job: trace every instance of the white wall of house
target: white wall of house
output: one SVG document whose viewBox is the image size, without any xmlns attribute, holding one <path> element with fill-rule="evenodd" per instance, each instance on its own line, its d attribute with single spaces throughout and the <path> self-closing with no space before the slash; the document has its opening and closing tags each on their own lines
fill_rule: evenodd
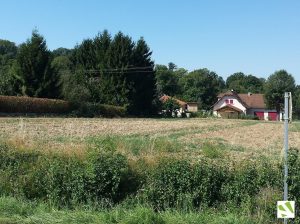
<svg viewBox="0 0 300 224">
<path fill-rule="evenodd" d="M 191 104 L 187 103 L 187 111 L 192 112 L 197 112 L 198 110 L 198 105 L 196 104 Z"/>
<path fill-rule="evenodd" d="M 241 104 L 239 100 L 238 100 L 233 96 L 226 96 L 222 98 L 214 105 L 213 110 L 213 114 L 216 116 L 220 117 L 220 116 L 217 111 L 217 110 L 226 106 L 227 105 L 226 100 L 233 100 L 233 103 L 231 104 L 229 104 L 241 110 L 246 114 L 246 110 L 247 111 L 245 107 Z"/>
<path fill-rule="evenodd" d="M 231 105 L 243 111 L 244 114 L 251 115 L 255 116 L 255 112 L 263 112 L 264 114 L 264 120 L 268 120 L 269 118 L 269 112 L 276 112 L 276 110 L 272 110 L 261 108 L 252 108 L 247 110 L 240 102 L 240 101 L 233 96 L 226 96 L 222 98 L 214 105 L 213 110 L 213 115 L 219 117 L 221 117 L 219 113 L 216 111 L 219 110 L 219 109 L 224 107 L 227 105 L 226 100 L 233 100 L 233 103 L 229 105 Z M 280 112 L 280 120 L 282 120 L 283 116 L 282 112 L 281 114 Z"/>
</svg>

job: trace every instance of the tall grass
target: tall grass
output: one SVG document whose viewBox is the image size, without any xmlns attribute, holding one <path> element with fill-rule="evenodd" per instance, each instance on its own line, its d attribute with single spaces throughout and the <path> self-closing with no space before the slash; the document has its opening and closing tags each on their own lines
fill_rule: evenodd
<svg viewBox="0 0 300 224">
<path fill-rule="evenodd" d="M 154 163 L 150 163 L 142 157 L 136 160 L 132 160 L 114 150 L 116 142 L 108 139 L 95 145 L 85 155 L 67 155 L 55 152 L 51 153 L 45 153 L 30 150 L 15 148 L 0 143 L 0 192 L 4 198 L 8 197 L 23 198 L 27 200 L 40 202 L 50 208 L 69 209 L 76 209 L 80 207 L 91 207 L 95 210 L 111 209 L 121 204 L 126 207 L 135 204 L 141 204 L 140 210 L 134 211 L 133 215 L 122 219 L 122 223 L 136 223 L 135 212 L 144 223 L 168 223 L 172 218 L 167 215 L 169 211 L 174 209 L 185 214 L 198 212 L 208 209 L 215 209 L 219 211 L 227 210 L 234 213 L 228 216 L 224 215 L 228 220 L 223 223 L 251 223 L 250 219 L 241 220 L 235 213 L 246 214 L 246 218 L 252 216 L 259 220 L 274 222 L 275 216 L 276 201 L 281 198 L 282 166 L 273 164 L 267 160 L 259 161 L 244 161 L 233 165 L 220 160 L 214 160 L 203 158 L 190 160 L 169 156 L 158 158 Z M 292 150 L 290 158 L 291 172 L 293 172 L 289 180 L 291 199 L 298 200 L 300 185 L 300 159 L 296 150 Z M 16 212 L 22 211 L 26 212 L 24 208 Z M 3 205 L 2 209 L 7 209 Z"/>
<path fill-rule="evenodd" d="M 223 209 L 222 211 L 218 211 L 211 209 L 206 209 L 205 211 L 193 212 L 182 212 L 173 210 L 169 210 L 164 212 L 155 212 L 150 206 L 137 205 L 129 209 L 123 206 L 119 206 L 109 210 L 105 210 L 97 211 L 89 209 L 77 208 L 72 210 L 64 209 L 59 210 L 50 208 L 44 203 L 39 203 L 22 200 L 10 197 L 0 197 L 0 223 L 4 223 L 8 224 L 17 223 L 35 224 L 37 223 L 50 224 L 54 223 L 69 224 L 80 224 L 84 223 L 88 224 L 99 223 L 114 224 L 118 223 L 127 224 L 184 224 L 188 223 L 219 224 L 225 223 L 236 224 L 252 224 L 267 223 L 265 222 L 260 222 L 259 219 L 249 217 L 245 214 L 235 211 L 230 212 Z"/>
</svg>

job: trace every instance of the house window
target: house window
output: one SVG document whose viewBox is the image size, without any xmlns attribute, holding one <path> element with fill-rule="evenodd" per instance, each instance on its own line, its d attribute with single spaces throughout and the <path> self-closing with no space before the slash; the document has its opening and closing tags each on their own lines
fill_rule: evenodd
<svg viewBox="0 0 300 224">
<path fill-rule="evenodd" d="M 226 104 L 229 104 L 229 100 L 227 98 L 225 101 Z"/>
<path fill-rule="evenodd" d="M 230 100 L 230 104 L 233 104 L 233 100 Z"/>
</svg>

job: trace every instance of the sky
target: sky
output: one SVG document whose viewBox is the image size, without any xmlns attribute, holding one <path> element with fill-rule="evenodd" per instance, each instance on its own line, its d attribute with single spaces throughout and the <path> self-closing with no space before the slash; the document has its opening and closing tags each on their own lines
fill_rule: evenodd
<svg viewBox="0 0 300 224">
<path fill-rule="evenodd" d="M 156 64 L 166 64 L 171 62 L 190 71 L 201 68 L 207 68 L 214 71 L 225 79 L 230 75 L 236 72 L 240 72 L 266 78 L 277 70 L 284 69 L 294 76 L 296 83 L 300 85 L 300 0 L 253 0 L 249 1 L 233 0 L 118 0 L 0 0 L 1 5 L 0 22 L 0 39 L 6 39 L 19 44 L 25 41 L 30 37 L 32 30 L 36 28 L 46 39 L 48 48 L 52 50 L 61 47 L 72 48 L 86 38 L 92 38 L 105 29 L 113 35 L 121 31 L 136 40 L 143 36 L 153 53 L 152 57 Z"/>
</svg>

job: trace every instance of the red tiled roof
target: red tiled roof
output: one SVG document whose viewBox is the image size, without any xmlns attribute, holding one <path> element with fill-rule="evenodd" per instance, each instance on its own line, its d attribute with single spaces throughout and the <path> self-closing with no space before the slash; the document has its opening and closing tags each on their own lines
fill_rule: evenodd
<svg viewBox="0 0 300 224">
<path fill-rule="evenodd" d="M 160 99 L 160 101 L 165 102 L 169 99 L 174 99 L 181 107 L 185 107 L 185 106 L 187 103 L 178 99 L 175 98 L 167 95 L 163 95 Z"/>
</svg>

